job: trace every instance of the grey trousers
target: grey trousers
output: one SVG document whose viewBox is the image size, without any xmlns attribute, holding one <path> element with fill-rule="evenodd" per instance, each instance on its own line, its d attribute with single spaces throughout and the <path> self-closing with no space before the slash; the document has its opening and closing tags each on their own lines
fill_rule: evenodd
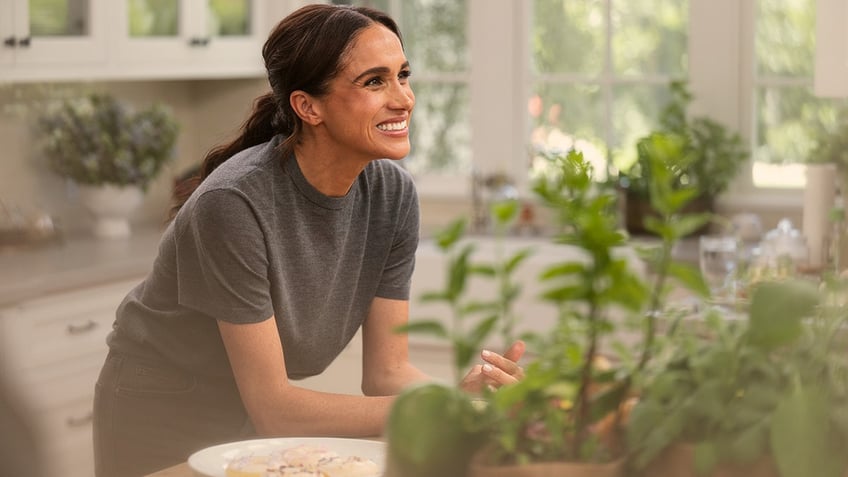
<svg viewBox="0 0 848 477">
<path fill-rule="evenodd" d="M 114 352 L 110 352 L 101 371 L 95 391 L 93 433 L 95 456 L 95 473 L 97 477 L 131 477 L 142 476 L 185 461 L 192 453 L 212 445 L 255 437 L 254 432 L 232 380 L 214 380 L 198 377 L 161 363 L 148 362 Z"/>
</svg>

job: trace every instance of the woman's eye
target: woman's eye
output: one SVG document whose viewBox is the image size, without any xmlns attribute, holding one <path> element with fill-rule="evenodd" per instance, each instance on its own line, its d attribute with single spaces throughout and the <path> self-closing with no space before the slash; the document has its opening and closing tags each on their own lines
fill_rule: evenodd
<svg viewBox="0 0 848 477">
<path fill-rule="evenodd" d="M 399 78 L 401 81 L 409 79 L 409 78 L 412 74 L 413 73 L 409 70 L 403 70 L 405 71 L 401 71 L 399 75 Z"/>
<path fill-rule="evenodd" d="M 365 82 L 365 86 L 377 86 L 382 84 L 383 83 L 382 78 L 379 77 L 375 77 Z"/>
</svg>

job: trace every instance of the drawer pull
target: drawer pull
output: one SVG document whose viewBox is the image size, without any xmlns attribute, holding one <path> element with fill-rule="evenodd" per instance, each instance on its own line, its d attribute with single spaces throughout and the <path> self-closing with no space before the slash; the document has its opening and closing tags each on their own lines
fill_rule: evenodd
<svg viewBox="0 0 848 477">
<path fill-rule="evenodd" d="M 92 422 L 93 418 L 93 412 L 88 412 L 87 414 L 81 417 L 77 417 L 71 416 L 66 419 L 66 425 L 71 428 L 73 428 L 85 426 Z"/>
<path fill-rule="evenodd" d="M 67 327 L 67 333 L 72 335 L 76 335 L 85 333 L 89 332 L 93 330 L 98 326 L 97 322 L 89 319 L 86 323 L 80 324 L 69 324 Z"/>
</svg>

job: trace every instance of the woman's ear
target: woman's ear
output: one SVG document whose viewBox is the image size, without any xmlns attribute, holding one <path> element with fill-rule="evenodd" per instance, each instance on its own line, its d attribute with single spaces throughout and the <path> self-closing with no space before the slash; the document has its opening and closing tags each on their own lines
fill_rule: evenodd
<svg viewBox="0 0 848 477">
<path fill-rule="evenodd" d="M 301 119 L 304 122 L 315 127 L 322 122 L 320 111 L 320 106 L 312 96 L 300 90 L 298 90 L 291 93 L 290 98 L 290 103 L 293 110 Z"/>
</svg>

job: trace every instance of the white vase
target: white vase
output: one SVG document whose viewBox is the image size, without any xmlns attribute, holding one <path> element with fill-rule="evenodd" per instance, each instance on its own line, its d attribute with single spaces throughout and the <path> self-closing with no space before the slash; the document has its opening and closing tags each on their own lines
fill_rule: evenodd
<svg viewBox="0 0 848 477">
<path fill-rule="evenodd" d="M 79 185 L 81 204 L 93 215 L 94 221 L 93 231 L 96 238 L 117 239 L 129 237 L 131 233 L 130 218 L 133 211 L 141 204 L 143 197 L 143 192 L 139 186 L 117 186 L 109 184 L 98 186 Z"/>
</svg>

